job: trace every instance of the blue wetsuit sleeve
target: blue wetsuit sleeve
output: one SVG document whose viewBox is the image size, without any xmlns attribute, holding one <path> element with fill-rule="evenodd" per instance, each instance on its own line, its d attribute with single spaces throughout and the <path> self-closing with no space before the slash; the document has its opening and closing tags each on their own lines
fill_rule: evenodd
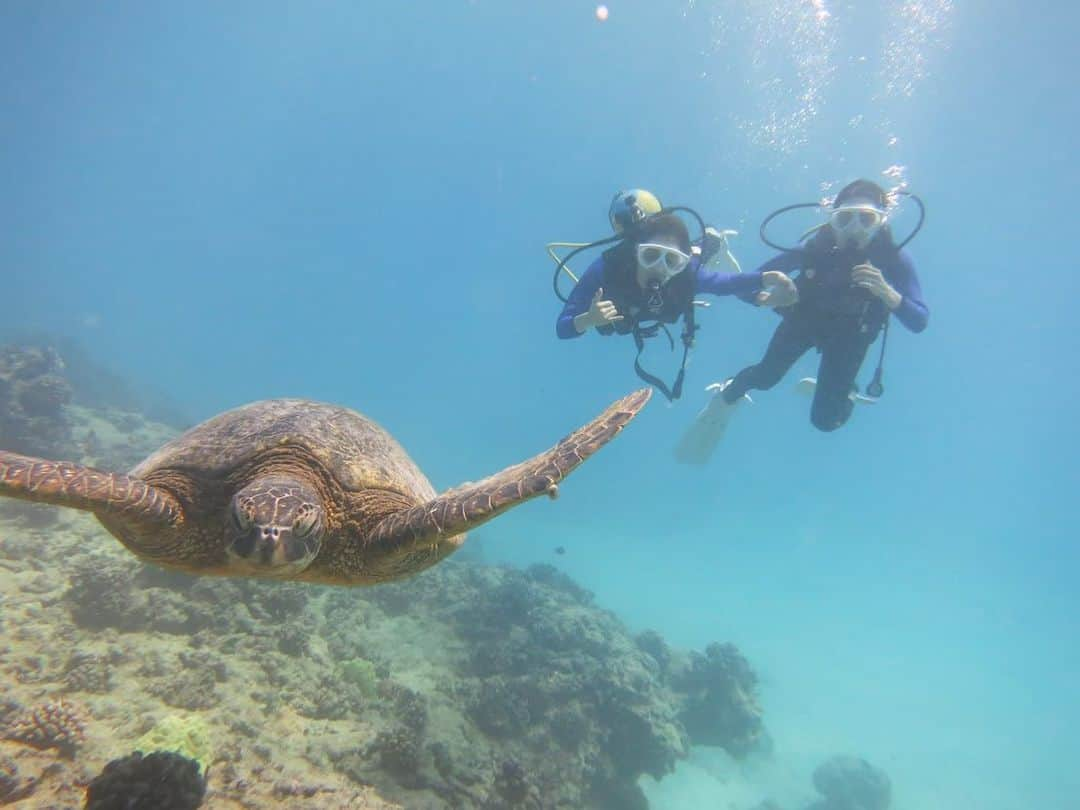
<svg viewBox="0 0 1080 810">
<path fill-rule="evenodd" d="M 556 331 L 559 338 L 566 339 L 580 337 L 583 333 L 578 332 L 574 325 L 573 321 L 576 316 L 588 311 L 596 291 L 600 288 L 603 279 L 604 261 L 602 256 L 594 261 L 587 269 L 571 292 L 557 320 Z"/>
<path fill-rule="evenodd" d="M 908 255 L 901 251 L 895 263 L 889 268 L 891 271 L 887 280 L 902 297 L 900 305 L 892 313 L 909 330 L 915 333 L 922 332 L 928 324 L 929 310 L 924 301 L 921 289 L 913 263 Z"/>
<path fill-rule="evenodd" d="M 760 272 L 750 273 L 725 273 L 710 271 L 705 268 L 702 263 L 698 262 L 696 267 L 695 292 L 712 294 L 719 296 L 734 295 L 751 298 L 762 289 L 762 277 Z"/>
<path fill-rule="evenodd" d="M 759 266 L 755 272 L 759 274 L 769 271 L 775 271 L 782 272 L 788 275 L 798 270 L 802 267 L 803 259 L 803 255 L 801 251 L 791 251 L 778 254 L 774 256 Z"/>
<path fill-rule="evenodd" d="M 790 275 L 802 267 L 802 252 L 794 251 L 779 254 L 771 258 L 761 265 L 752 273 L 743 275 L 754 276 L 758 277 L 758 286 L 753 290 L 745 292 L 740 291 L 736 293 L 737 297 L 745 302 L 756 306 L 756 292 L 762 288 L 761 278 L 764 272 L 771 271 L 777 271 Z"/>
</svg>

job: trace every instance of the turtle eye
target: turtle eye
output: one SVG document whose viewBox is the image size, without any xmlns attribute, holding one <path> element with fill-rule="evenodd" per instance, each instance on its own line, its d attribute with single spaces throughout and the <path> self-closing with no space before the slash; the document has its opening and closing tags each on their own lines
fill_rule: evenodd
<svg viewBox="0 0 1080 810">
<path fill-rule="evenodd" d="M 293 523 L 292 532 L 295 537 L 301 538 L 305 537 L 313 532 L 319 522 L 319 514 L 317 509 L 310 505 L 306 504 L 298 510 L 298 514 Z"/>
<path fill-rule="evenodd" d="M 249 511 L 241 505 L 235 505 L 230 511 L 231 523 L 236 530 L 240 532 L 247 532 L 253 524 Z"/>
</svg>

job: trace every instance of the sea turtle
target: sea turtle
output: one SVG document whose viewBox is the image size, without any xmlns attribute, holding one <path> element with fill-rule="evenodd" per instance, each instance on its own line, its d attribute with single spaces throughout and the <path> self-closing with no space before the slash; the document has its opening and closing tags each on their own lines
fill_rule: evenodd
<svg viewBox="0 0 1080 810">
<path fill-rule="evenodd" d="M 119 541 L 142 560 L 196 574 L 268 577 L 338 585 L 368 585 L 406 577 L 436 563 L 462 545 L 466 531 L 541 493 L 555 498 L 559 481 L 613 437 L 643 408 L 652 392 L 643 388 L 612 404 L 607 410 L 542 454 L 476 483 L 468 483 L 439 495 L 398 443 L 376 423 L 353 410 L 295 398 L 260 401 L 220 414 L 169 442 L 125 475 L 0 451 L 0 495 L 91 511 Z"/>
</svg>

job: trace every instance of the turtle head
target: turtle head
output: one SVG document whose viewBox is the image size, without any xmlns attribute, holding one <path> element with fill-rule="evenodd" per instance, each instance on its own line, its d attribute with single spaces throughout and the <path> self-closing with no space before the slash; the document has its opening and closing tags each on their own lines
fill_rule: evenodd
<svg viewBox="0 0 1080 810">
<path fill-rule="evenodd" d="M 249 575 L 275 577 L 290 577 L 309 567 L 320 550 L 325 532 L 325 516 L 319 495 L 313 488 L 293 479 L 274 477 L 257 480 L 240 489 L 231 500 L 225 522 L 225 547 L 232 566 Z"/>
</svg>

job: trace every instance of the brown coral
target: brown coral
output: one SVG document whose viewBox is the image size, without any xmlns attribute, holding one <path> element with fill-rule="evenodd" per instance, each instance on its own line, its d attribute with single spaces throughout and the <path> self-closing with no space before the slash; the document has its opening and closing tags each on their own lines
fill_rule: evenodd
<svg viewBox="0 0 1080 810">
<path fill-rule="evenodd" d="M 8 756 L 0 756 L 0 805 L 10 804 L 25 798 L 32 793 L 36 785 L 34 780 L 25 778 L 21 775 L 15 761 Z"/>
<path fill-rule="evenodd" d="M 39 417 L 60 418 L 63 407 L 71 402 L 72 392 L 70 385 L 62 378 L 54 374 L 47 374 L 27 383 L 18 394 L 18 403 L 26 415 L 30 417 Z"/>
<path fill-rule="evenodd" d="M 23 743 L 38 749 L 55 749 L 65 756 L 72 756 L 85 739 L 83 714 L 74 705 L 61 700 L 47 702 L 34 707 L 14 720 L 4 733 L 5 738 Z"/>
<path fill-rule="evenodd" d="M 405 785 L 412 784 L 420 767 L 421 750 L 419 740 L 414 733 L 403 727 L 380 731 L 372 744 L 370 753 L 376 755 L 382 767 L 396 776 Z"/>
<path fill-rule="evenodd" d="M 73 452 L 71 427 L 63 408 L 72 398 L 72 388 L 62 376 L 63 363 L 54 350 L 34 347 L 0 346 L 0 437 L 5 449 L 28 454 L 65 457 Z"/>
<path fill-rule="evenodd" d="M 111 669 L 107 660 L 103 656 L 86 653 L 75 653 L 68 660 L 64 677 L 64 682 L 67 689 L 73 691 L 82 691 L 103 694 L 111 691 Z"/>
</svg>

